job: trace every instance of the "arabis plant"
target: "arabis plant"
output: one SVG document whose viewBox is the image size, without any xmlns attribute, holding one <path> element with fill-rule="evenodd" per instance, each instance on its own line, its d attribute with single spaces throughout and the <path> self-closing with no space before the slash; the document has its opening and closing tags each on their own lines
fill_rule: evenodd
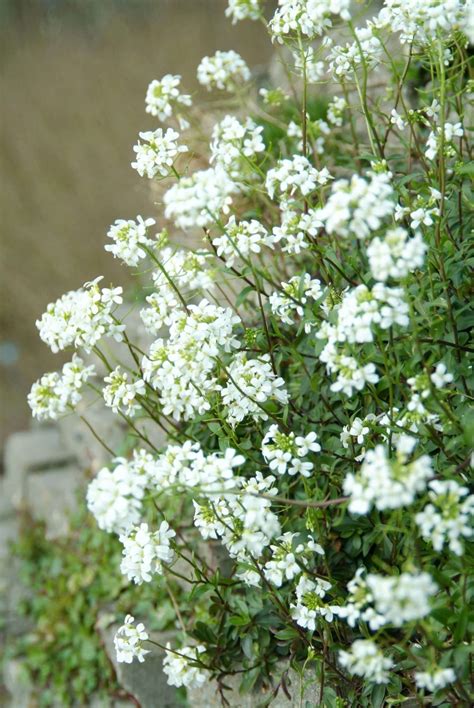
<svg viewBox="0 0 474 708">
<path fill-rule="evenodd" d="M 469 489 L 473 425 L 469 294 L 473 217 L 469 44 L 474 40 L 472 0 L 388 0 L 360 20 L 361 7 L 346 0 L 280 0 L 272 18 L 261 0 L 230 0 L 226 13 L 234 23 L 248 18 L 266 25 L 283 69 L 281 84 L 259 87 L 244 59 L 231 49 L 203 59 L 196 73 L 203 87 L 226 93 L 209 112 L 215 125 L 207 130 L 176 75 L 152 80 L 147 91 L 145 108 L 157 122 L 156 129 L 140 134 L 133 168 L 154 182 L 161 206 L 151 218 L 119 219 L 110 227 L 107 251 L 141 273 L 144 293 L 134 301 L 118 288 L 101 288 L 99 278 L 53 302 L 37 324 L 41 337 L 53 350 L 76 349 L 97 357 L 106 370 L 101 379 L 76 353 L 61 373 L 46 374 L 33 387 L 28 400 L 36 418 L 53 419 L 75 408 L 85 394 L 112 409 L 130 431 L 120 456 L 103 441 L 112 459 L 90 483 L 86 500 L 100 527 L 121 537 L 123 582 L 142 584 L 158 577 L 171 594 L 178 627 L 176 640 L 165 648 L 164 670 L 171 685 L 192 688 L 214 679 L 225 703 L 226 675 L 240 675 L 242 692 L 263 687 L 292 692 L 286 676 L 290 664 L 302 674 L 310 669 L 320 683 L 322 706 L 366 706 L 403 704 L 470 705 L 470 630 L 468 606 L 474 591 L 471 548 L 474 498 Z M 156 639 L 129 615 L 116 637 L 118 661 L 144 660 Z M 136 343 L 127 325 L 130 318 L 142 330 Z M 197 244 L 195 249 L 174 246 L 175 241 Z M 117 340 L 112 356 L 107 337 Z"/>
</svg>

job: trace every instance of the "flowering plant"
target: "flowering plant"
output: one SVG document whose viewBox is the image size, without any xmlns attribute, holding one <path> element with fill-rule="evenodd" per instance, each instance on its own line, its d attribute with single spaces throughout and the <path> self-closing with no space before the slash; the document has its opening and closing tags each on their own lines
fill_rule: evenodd
<svg viewBox="0 0 474 708">
<path fill-rule="evenodd" d="M 469 601 L 473 593 L 471 543 L 474 500 L 468 489 L 472 430 L 468 293 L 472 220 L 472 172 L 468 109 L 468 42 L 474 40 L 474 6 L 471 0 L 385 0 L 382 10 L 357 26 L 350 0 L 282 0 L 269 20 L 260 0 L 230 0 L 227 11 L 233 22 L 248 18 L 266 24 L 283 69 L 280 85 L 257 86 L 244 60 L 232 50 L 203 58 L 196 75 L 206 89 L 229 92 L 231 113 L 218 116 L 210 135 L 204 137 L 190 95 L 181 93 L 181 77 L 168 75 L 149 84 L 145 109 L 163 125 L 140 135 L 133 167 L 161 190 L 163 209 L 156 219 L 200 244 L 193 250 L 175 246 L 164 229 L 154 237 L 155 218 L 115 221 L 106 250 L 146 276 L 140 327 L 149 338 L 146 346 L 129 338 L 121 288 L 102 288 L 98 278 L 50 305 L 38 324 L 41 338 L 55 351 L 75 347 L 96 355 L 106 370 L 102 389 L 94 368 L 75 354 L 62 373 L 46 374 L 33 388 L 28 401 L 38 419 L 55 418 L 79 404 L 85 386 L 125 421 L 134 441 L 120 458 L 105 444 L 113 459 L 90 484 L 86 500 L 100 527 L 120 536 L 123 546 L 122 572 L 132 583 L 147 583 L 157 573 L 188 588 L 176 608 L 178 642 L 167 646 L 164 669 L 172 685 L 193 688 L 215 678 L 225 704 L 225 676 L 239 674 L 243 692 L 266 685 L 287 693 L 287 667 L 317 672 L 322 705 L 392 705 L 417 697 L 420 703 L 469 704 Z M 119 661 L 144 661 L 152 643 L 144 618 L 127 617 L 115 640 Z M 124 356 L 108 351 L 106 337 L 116 338 Z M 202 167 L 202 139 L 210 143 L 209 165 Z"/>
</svg>

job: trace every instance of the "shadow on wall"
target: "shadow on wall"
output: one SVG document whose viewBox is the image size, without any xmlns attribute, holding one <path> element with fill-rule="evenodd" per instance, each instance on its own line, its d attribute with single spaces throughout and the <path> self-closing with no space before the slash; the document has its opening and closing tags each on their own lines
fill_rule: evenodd
<svg viewBox="0 0 474 708">
<path fill-rule="evenodd" d="M 131 168 L 132 146 L 139 130 L 157 125 L 144 111 L 144 96 L 149 81 L 166 73 L 182 73 L 184 88 L 196 91 L 195 69 L 201 58 L 217 49 L 235 48 L 253 68 L 270 57 L 271 45 L 258 23 L 243 22 L 233 26 L 224 16 L 227 0 L 4 0 L 0 4 L 0 90 L 3 114 L 0 133 L 0 225 L 0 444 L 8 433 L 28 425 L 29 413 L 25 398 L 32 382 L 45 371 L 54 370 L 63 362 L 60 356 L 54 356 L 39 339 L 34 324 L 48 302 L 101 273 L 106 281 L 131 282 L 128 272 L 103 251 L 106 231 L 115 218 L 133 218 L 139 213 L 160 219 L 160 207 L 152 203 L 148 185 Z"/>
</svg>

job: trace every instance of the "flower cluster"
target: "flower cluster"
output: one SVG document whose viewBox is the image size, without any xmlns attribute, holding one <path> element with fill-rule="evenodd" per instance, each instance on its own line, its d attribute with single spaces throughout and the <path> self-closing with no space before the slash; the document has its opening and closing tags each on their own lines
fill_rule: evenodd
<svg viewBox="0 0 474 708">
<path fill-rule="evenodd" d="M 147 131 L 138 133 L 141 140 L 135 145 L 133 149 L 136 154 L 136 160 L 130 164 L 142 176 L 152 179 L 158 175 L 167 176 L 173 167 L 175 160 L 180 153 L 187 152 L 188 148 L 184 145 L 178 145 L 179 133 L 169 127 L 165 132 L 160 128 L 155 131 Z"/>
<path fill-rule="evenodd" d="M 413 42 L 417 44 L 426 44 L 450 35 L 457 29 L 462 29 L 467 17 L 469 3 L 462 0 L 450 0 L 444 3 L 437 0 L 385 0 L 384 7 L 381 13 L 381 21 L 388 23 L 394 32 L 400 32 L 400 38 L 402 42 Z"/>
<path fill-rule="evenodd" d="M 447 123 L 444 124 L 444 129 L 440 126 L 430 133 L 427 142 L 427 146 L 425 151 L 425 155 L 428 160 L 434 160 L 438 154 L 442 144 L 443 146 L 443 151 L 446 156 L 451 157 L 455 155 L 455 151 L 453 146 L 453 142 L 456 137 L 462 137 L 464 134 L 464 130 L 460 122 L 455 124 Z"/>
<path fill-rule="evenodd" d="M 324 207 L 316 211 L 316 215 L 324 224 L 327 232 L 346 238 L 354 236 L 360 239 L 364 239 L 381 226 L 384 219 L 393 214 L 395 206 L 393 198 L 393 190 L 389 173 L 380 172 L 378 173 L 368 173 L 368 180 L 354 174 L 350 180 L 342 179 L 334 182 L 331 189 L 331 194 Z"/>
<path fill-rule="evenodd" d="M 409 462 L 409 458 L 413 451 L 416 444 L 416 439 L 407 435 L 400 435 L 397 444 L 395 459 L 389 459 L 386 446 L 378 445 L 372 450 L 367 451 L 360 469 L 356 474 L 349 473 L 344 480 L 344 493 L 350 496 L 349 511 L 358 514 L 366 514 L 374 506 L 379 510 L 399 508 L 413 503 L 416 494 L 425 490 L 428 480 L 434 476 L 430 456 L 423 455 Z"/>
<path fill-rule="evenodd" d="M 212 133 L 211 152 L 210 161 L 228 173 L 231 177 L 238 178 L 242 169 L 242 164 L 254 157 L 265 150 L 265 145 L 262 138 L 263 127 L 256 124 L 250 117 L 243 124 L 233 116 L 228 115 L 220 122 L 215 125 Z"/>
<path fill-rule="evenodd" d="M 320 185 L 325 185 L 331 178 L 327 168 L 319 170 L 312 166 L 308 159 L 301 155 L 296 155 L 289 159 L 284 159 L 279 161 L 277 167 L 271 169 L 267 172 L 265 185 L 269 196 L 273 199 L 275 192 L 279 194 L 283 202 L 292 199 L 307 196 L 317 189 Z"/>
<path fill-rule="evenodd" d="M 55 352 L 63 350 L 70 346 L 81 347 L 90 352 L 103 336 L 111 336 L 120 342 L 125 325 L 117 323 L 114 314 L 116 306 L 122 303 L 122 288 L 99 288 L 99 283 L 102 278 L 98 277 L 93 281 L 86 283 L 81 290 L 67 292 L 54 303 L 49 304 L 46 311 L 36 323 L 41 339 Z"/>
<path fill-rule="evenodd" d="M 304 273 L 303 277 L 295 276 L 286 283 L 281 283 L 281 290 L 272 293 L 269 298 L 269 302 L 272 312 L 284 323 L 290 325 L 294 324 L 293 316 L 295 312 L 300 317 L 304 315 L 304 308 L 309 299 L 316 301 L 322 297 L 323 291 L 319 279 L 312 279 L 308 273 Z M 307 321 L 305 325 L 306 332 L 311 329 L 311 322 Z"/>
<path fill-rule="evenodd" d="M 313 38 L 332 26 L 332 16 L 338 16 L 342 19 L 350 20 L 350 0 L 309 0 L 279 0 L 278 7 L 269 25 L 272 36 L 282 43 L 286 35 L 301 33 L 307 37 Z"/>
<path fill-rule="evenodd" d="M 332 622 L 339 609 L 338 607 L 327 602 L 326 597 L 327 593 L 332 587 L 331 583 L 325 580 L 318 578 L 314 581 L 303 574 L 300 579 L 295 589 L 296 599 L 296 604 L 291 604 L 291 616 L 297 623 L 301 627 L 310 631 L 315 631 L 320 620 L 322 619 L 327 622 Z"/>
<path fill-rule="evenodd" d="M 424 540 L 430 543 L 436 551 L 440 552 L 447 542 L 450 551 L 458 555 L 462 555 L 464 550 L 461 538 L 470 538 L 473 534 L 473 530 L 471 518 L 474 514 L 474 495 L 470 494 L 468 488 L 460 485 L 453 480 L 432 480 L 429 484 L 429 502 L 422 511 L 415 515 L 415 519 Z"/>
<path fill-rule="evenodd" d="M 213 57 L 204 57 L 198 67 L 197 72 L 197 78 L 200 84 L 209 90 L 214 89 L 233 91 L 241 84 L 247 82 L 250 78 L 250 71 L 244 60 L 237 52 L 232 50 L 228 51 L 217 51 Z"/>
<path fill-rule="evenodd" d="M 131 462 L 121 457 L 114 460 L 114 469 L 102 468 L 90 483 L 87 492 L 87 503 L 89 509 L 96 519 L 100 528 L 110 532 L 125 533 L 140 521 L 143 500 L 148 482 L 147 459 L 136 452 Z"/>
<path fill-rule="evenodd" d="M 239 258 L 246 259 L 254 253 L 260 253 L 264 246 L 272 248 L 275 241 L 274 236 L 269 234 L 265 227 L 258 220 L 245 221 L 237 222 L 235 216 L 231 216 L 225 227 L 225 233 L 221 236 L 214 238 L 212 242 L 218 256 L 224 258 L 227 267 L 231 268 Z"/>
<path fill-rule="evenodd" d="M 371 273 L 375 280 L 385 281 L 391 278 L 399 280 L 404 278 L 410 273 L 422 266 L 427 247 L 420 233 L 411 238 L 406 230 L 400 227 L 387 230 L 383 239 L 376 237 L 369 244 L 367 251 Z"/>
<path fill-rule="evenodd" d="M 264 567 L 264 574 L 267 580 L 279 588 L 285 580 L 292 580 L 297 577 L 305 570 L 308 561 L 314 557 L 314 553 L 324 555 L 323 548 L 310 537 L 307 547 L 303 543 L 295 544 L 294 540 L 299 534 L 288 532 L 276 539 L 276 543 L 270 546 L 272 553 L 271 560 L 267 561 Z"/>
<path fill-rule="evenodd" d="M 149 650 L 143 648 L 143 642 L 147 641 L 149 637 L 142 622 L 135 626 L 135 620 L 133 616 L 127 615 L 123 626 L 121 626 L 115 635 L 114 640 L 117 662 L 132 663 L 135 658 L 142 664 Z"/>
<path fill-rule="evenodd" d="M 143 358 L 142 366 L 144 380 L 160 393 L 160 400 L 165 414 L 173 416 L 176 420 L 187 419 L 210 408 L 208 395 L 218 387 L 214 375 L 216 359 L 222 352 L 230 352 L 240 346 L 238 341 L 233 334 L 233 330 L 240 320 L 230 309 L 216 306 L 203 299 L 198 305 L 188 305 L 186 310 L 177 309 L 169 315 L 169 340 L 157 339 L 151 346 L 148 355 Z"/>
<path fill-rule="evenodd" d="M 451 668 L 433 667 L 431 670 L 422 672 L 415 672 L 415 680 L 418 688 L 430 692 L 434 692 L 442 689 L 454 682 L 456 679 L 456 672 Z"/>
<path fill-rule="evenodd" d="M 118 366 L 105 377 L 104 382 L 108 385 L 103 388 L 103 395 L 106 406 L 110 407 L 116 413 L 120 412 L 128 416 L 134 416 L 140 409 L 140 405 L 136 397 L 145 395 L 145 383 L 142 379 L 130 380 L 129 374 Z"/>
<path fill-rule="evenodd" d="M 148 229 L 156 223 L 152 217 L 145 220 L 139 215 L 136 221 L 119 219 L 115 221 L 108 231 L 107 236 L 113 240 L 114 244 L 108 244 L 104 247 L 106 251 L 112 252 L 113 256 L 121 259 L 127 265 L 133 267 L 137 266 L 138 262 L 146 257 L 147 253 L 145 249 L 153 247 L 155 241 L 148 237 Z"/>
<path fill-rule="evenodd" d="M 268 463 L 271 470 L 277 471 L 279 475 L 287 473 L 291 475 L 300 474 L 306 477 L 310 476 L 314 465 L 310 462 L 301 460 L 311 452 L 319 452 L 321 447 L 317 440 L 317 434 L 312 432 L 305 436 L 297 436 L 292 432 L 287 434 L 280 431 L 277 425 L 274 424 L 269 428 L 262 441 L 262 455 Z"/>
<path fill-rule="evenodd" d="M 170 539 L 177 535 L 164 520 L 156 532 L 150 532 L 146 523 L 142 523 L 137 527 L 132 528 L 127 534 L 120 537 L 123 547 L 123 557 L 121 565 L 121 572 L 135 583 L 150 582 L 154 574 L 163 572 L 163 564 L 170 565 L 174 559 L 174 553 L 170 546 Z"/>
<path fill-rule="evenodd" d="M 177 227 L 185 230 L 194 227 L 204 227 L 214 223 L 222 213 L 227 214 L 232 203 L 232 195 L 238 191 L 237 185 L 222 168 L 216 167 L 194 172 L 191 176 L 182 178 L 164 194 L 165 214 L 166 218 L 172 220 Z"/>
<path fill-rule="evenodd" d="M 74 354 L 71 362 L 66 363 L 62 369 L 62 373 L 54 372 L 44 374 L 38 381 L 34 383 L 28 396 L 28 402 L 33 416 L 39 420 L 56 420 L 69 409 L 73 408 L 82 399 L 81 388 L 95 372 L 94 365 L 86 366 L 80 357 Z"/>
<path fill-rule="evenodd" d="M 233 427 L 249 415 L 255 420 L 265 420 L 269 417 L 263 404 L 272 399 L 285 406 L 289 399 L 284 380 L 273 371 L 270 357 L 267 353 L 255 359 L 248 359 L 245 353 L 239 353 L 232 361 L 227 370 L 228 378 L 227 385 L 219 387 L 223 403 L 225 407 L 227 420 Z"/>
<path fill-rule="evenodd" d="M 305 213 L 302 214 L 290 208 L 287 203 L 281 203 L 281 225 L 274 227 L 272 234 L 276 243 L 279 243 L 283 252 L 291 254 L 298 254 L 304 249 L 309 248 L 309 241 L 314 238 L 323 224 L 317 218 L 314 209 L 310 209 Z"/>
<path fill-rule="evenodd" d="M 166 655 L 163 662 L 163 670 L 168 678 L 168 684 L 176 687 L 185 686 L 189 688 L 198 687 L 202 686 L 208 679 L 208 672 L 200 668 L 196 663 L 202 661 L 201 657 L 205 652 L 205 647 L 202 645 L 181 647 L 178 651 L 172 651 L 168 642 L 167 647 Z"/>
<path fill-rule="evenodd" d="M 365 569 L 359 568 L 355 576 L 348 584 L 348 597 L 346 605 L 337 609 L 339 616 L 347 621 L 352 628 L 359 622 L 367 623 L 371 631 L 376 631 L 385 625 L 400 627 L 406 623 L 420 619 L 428 615 L 431 611 L 431 599 L 436 593 L 438 588 L 428 573 L 422 572 L 410 573 L 406 572 L 396 576 L 383 576 L 375 574 L 368 574 L 364 577 Z"/>
<path fill-rule="evenodd" d="M 140 316 L 146 330 L 156 336 L 164 325 L 170 325 L 173 312 L 182 304 L 179 295 L 191 297 L 196 291 L 207 291 L 211 292 L 214 288 L 214 271 L 210 266 L 209 254 L 205 252 L 201 253 L 180 249 L 176 250 L 166 247 L 156 253 L 154 257 L 155 262 L 158 266 L 156 270 L 152 272 L 152 278 L 155 291 L 145 297 L 148 306 L 140 311 Z"/>
<path fill-rule="evenodd" d="M 220 539 L 230 554 L 238 563 L 243 564 L 240 576 L 247 585 L 257 585 L 260 580 L 254 561 L 260 558 L 274 537 L 281 533 L 281 528 L 277 517 L 271 510 L 271 498 L 278 492 L 274 485 L 275 480 L 273 476 L 263 477 L 262 472 L 256 472 L 255 477 L 248 479 L 230 477 L 220 482 L 220 491 L 215 484 L 211 490 L 207 484 L 203 489 L 208 498 L 194 502 L 195 511 L 194 522 L 204 539 Z"/>
<path fill-rule="evenodd" d="M 153 116 L 158 117 L 160 121 L 168 121 L 176 111 L 182 129 L 186 127 L 186 123 L 180 117 L 180 113 L 183 107 L 188 107 L 192 105 L 191 96 L 180 93 L 179 87 L 181 80 L 181 76 L 168 74 L 160 80 L 153 80 L 148 87 L 145 100 L 146 108 L 146 112 Z"/>
<path fill-rule="evenodd" d="M 385 656 L 383 652 L 374 641 L 360 639 L 353 642 L 349 651 L 340 650 L 338 658 L 341 666 L 347 670 L 349 674 L 360 676 L 372 683 L 379 684 L 386 684 L 389 680 L 389 672 L 395 664 L 390 657 Z"/>
<path fill-rule="evenodd" d="M 237 22 L 245 19 L 258 20 L 261 14 L 260 0 L 228 0 L 228 7 L 225 14 L 232 18 L 233 24 Z"/>
<path fill-rule="evenodd" d="M 332 48 L 327 57 L 329 68 L 334 74 L 338 78 L 345 80 L 351 80 L 358 68 L 362 66 L 373 69 L 378 65 L 382 58 L 383 52 L 383 46 L 376 34 L 376 27 L 373 22 L 368 22 L 366 27 L 355 27 L 356 41 L 342 45 L 337 45 Z"/>
</svg>

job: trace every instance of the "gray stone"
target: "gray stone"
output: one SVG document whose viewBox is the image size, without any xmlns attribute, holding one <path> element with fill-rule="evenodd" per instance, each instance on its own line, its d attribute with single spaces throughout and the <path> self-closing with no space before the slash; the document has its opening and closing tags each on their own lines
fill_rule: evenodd
<svg viewBox="0 0 474 708">
<path fill-rule="evenodd" d="M 7 499 L 16 509 L 25 506 L 26 486 L 26 481 L 29 473 L 60 466 L 72 462 L 73 456 L 70 450 L 66 447 L 56 426 L 42 426 L 35 429 L 10 435 L 5 444 L 4 463 L 5 471 L 4 492 Z"/>
<path fill-rule="evenodd" d="M 6 699 L 5 708 L 32 708 L 33 688 L 23 664 L 20 660 L 15 659 L 5 662 L 3 672 L 3 681 L 9 695 Z"/>
<path fill-rule="evenodd" d="M 290 699 L 281 688 L 274 697 L 274 688 L 263 689 L 254 693 L 241 695 L 238 689 L 242 676 L 235 676 L 225 677 L 223 682 L 230 690 L 223 691 L 225 698 L 231 708 L 264 708 L 268 707 L 275 708 L 300 708 L 308 706 L 314 707 L 319 705 L 320 699 L 319 686 L 314 671 L 306 671 L 303 679 L 290 667 L 284 682 L 291 697 Z M 197 689 L 188 690 L 188 702 L 189 708 L 221 708 L 222 704 L 217 681 L 212 681 Z M 276 688 L 285 670 L 286 666 L 282 661 L 273 678 L 274 685 Z"/>
<path fill-rule="evenodd" d="M 74 510 L 77 504 L 77 496 L 78 489 L 84 482 L 84 476 L 76 465 L 69 465 L 42 472 L 28 474 L 25 486 L 25 503 L 34 519 L 46 521 L 46 538 L 56 538 L 66 534 L 69 528 L 69 513 Z"/>
</svg>

